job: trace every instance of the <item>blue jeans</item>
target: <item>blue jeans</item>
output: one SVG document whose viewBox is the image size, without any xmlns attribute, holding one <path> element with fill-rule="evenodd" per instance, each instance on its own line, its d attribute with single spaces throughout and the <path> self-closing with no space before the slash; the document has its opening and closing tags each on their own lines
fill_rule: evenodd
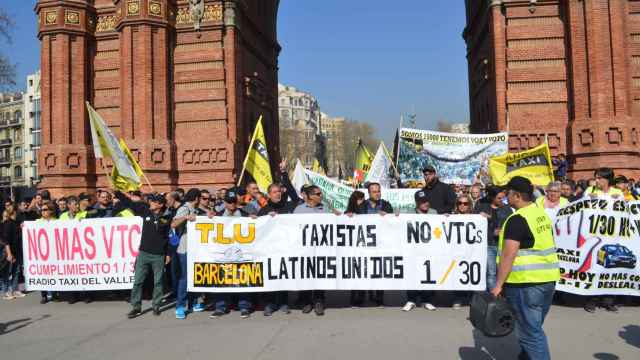
<svg viewBox="0 0 640 360">
<path fill-rule="evenodd" d="M 486 280 L 487 290 L 490 291 L 496 286 L 497 270 L 497 253 L 498 251 L 497 246 L 488 246 L 487 251 L 487 276 Z"/>
<path fill-rule="evenodd" d="M 224 312 L 228 311 L 228 306 L 231 301 L 233 294 L 216 294 L 215 309 Z M 252 304 L 249 297 L 249 294 L 237 294 L 238 300 L 238 310 L 242 311 L 243 310 L 251 310 Z"/>
<path fill-rule="evenodd" d="M 177 253 L 177 259 L 179 263 L 179 268 L 180 272 L 177 284 L 177 289 L 176 308 L 180 307 L 187 308 L 187 300 L 192 307 L 193 303 L 193 296 L 187 292 L 187 253 L 183 254 Z"/>
<path fill-rule="evenodd" d="M 13 292 L 18 291 L 18 282 L 21 271 L 22 265 L 16 261 L 14 263 L 6 265 L 5 267 L 0 275 L 0 294 L 8 292 Z"/>
<path fill-rule="evenodd" d="M 514 307 L 516 315 L 516 331 L 522 352 L 527 354 L 530 359 L 541 360 L 550 360 L 550 353 L 547 338 L 542 327 L 551 305 L 555 288 L 555 282 L 525 287 L 513 287 L 505 286 L 503 292 L 508 303 Z"/>
</svg>

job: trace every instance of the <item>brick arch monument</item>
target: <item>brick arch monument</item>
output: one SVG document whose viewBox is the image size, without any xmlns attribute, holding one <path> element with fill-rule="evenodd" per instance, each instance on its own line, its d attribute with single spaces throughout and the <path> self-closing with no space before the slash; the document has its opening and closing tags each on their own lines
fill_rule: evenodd
<svg viewBox="0 0 640 360">
<path fill-rule="evenodd" d="M 280 50 L 276 35 L 276 23 L 279 0 L 39 0 L 36 6 L 41 44 L 42 145 L 38 155 L 39 168 L 43 179 L 39 187 L 49 189 L 56 195 L 73 193 L 108 186 L 104 166 L 93 157 L 88 116 L 83 104 L 88 100 L 104 118 L 117 136 L 123 137 L 142 166 L 156 190 L 167 190 L 173 187 L 228 185 L 234 182 L 233 174 L 239 172 L 258 115 L 263 114 L 272 160 L 278 160 L 277 61 Z"/>
<path fill-rule="evenodd" d="M 492 132 L 498 130 L 510 130 L 510 150 L 520 150 L 536 146 L 547 138 L 553 153 L 566 153 L 570 161 L 570 175 L 575 178 L 592 177 L 594 168 L 606 166 L 614 168 L 616 172 L 639 179 L 640 170 L 640 0 L 466 0 L 467 25 L 463 35 L 467 45 L 471 115 L 471 131 L 476 132 Z"/>
</svg>

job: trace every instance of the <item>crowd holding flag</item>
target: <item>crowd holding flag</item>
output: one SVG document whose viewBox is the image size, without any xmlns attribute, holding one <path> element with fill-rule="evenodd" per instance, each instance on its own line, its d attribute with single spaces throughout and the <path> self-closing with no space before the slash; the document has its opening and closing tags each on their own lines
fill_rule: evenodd
<svg viewBox="0 0 640 360">
<path fill-rule="evenodd" d="M 384 307 L 382 290 L 407 290 L 407 302 L 401 310 L 410 312 L 420 301 L 427 310 L 436 310 L 426 290 L 459 291 L 452 305 L 454 309 L 469 301 L 468 291 L 488 290 L 494 295 L 504 295 L 516 313 L 539 332 L 556 289 L 586 297 L 585 311 L 595 311 L 596 296 L 606 295 L 606 311 L 617 311 L 611 295 L 640 296 L 640 235 L 636 235 L 640 217 L 633 212 L 640 202 L 621 203 L 639 187 L 626 179 L 620 185 L 612 170 L 604 167 L 595 171 L 592 184 L 556 183 L 548 143 L 517 153 L 506 152 L 507 133 L 472 135 L 399 129 L 398 164 L 394 163 L 384 143 L 380 143 L 374 157 L 360 139 L 355 150 L 354 187 L 341 182 L 343 167 L 338 163 L 338 181 L 327 176 L 318 158 L 306 170 L 298 158 L 290 181 L 286 159 L 272 172 L 262 117 L 258 119 L 237 185 L 212 192 L 205 189 L 142 194 L 140 190 L 145 174 L 123 139 L 118 141 L 99 114 L 87 103 L 96 158 L 114 162 L 109 178 L 115 191 L 100 190 L 96 204 L 90 195 L 68 196 L 69 207 L 46 200 L 44 191 L 24 218 L 31 220 L 22 229 L 26 289 L 42 291 L 42 305 L 53 299 L 53 291 L 80 292 L 132 289 L 130 319 L 142 315 L 140 295 L 149 266 L 154 274 L 153 315 L 161 314 L 164 270 L 169 272 L 176 302 L 176 319 L 186 319 L 187 310 L 205 311 L 207 298 L 196 293 L 214 293 L 216 310 L 210 317 L 226 315 L 227 293 L 238 293 L 241 318 L 249 317 L 253 309 L 247 293 L 258 292 L 268 317 L 275 311 L 289 312 L 287 291 L 303 291 L 301 298 L 314 302 L 316 316 L 324 315 L 324 290 L 352 290 L 352 306 L 362 306 L 364 290 L 373 290 L 371 301 Z M 544 306 L 525 310 L 512 299 L 526 295 L 527 288 L 520 285 L 534 286 L 544 294 Z M 77 212 L 84 212 L 83 221 L 55 221 L 56 217 L 74 219 Z M 92 257 L 78 256 L 84 243 L 93 251 Z M 522 347 L 529 354 L 545 351 L 544 346 Z M 73 244 L 55 234 L 74 233 Z M 118 217 L 127 210 L 132 216 L 115 219 L 99 219 Z M 46 249 L 56 249 L 52 256 L 44 256 Z M 85 270 L 100 269 L 100 276 Z M 305 305 L 302 312 L 311 312 L 309 303 Z M 124 267 L 114 260 L 122 256 Z M 253 180 L 243 182 L 246 172 Z M 487 174 L 487 184 L 480 181 Z"/>
</svg>

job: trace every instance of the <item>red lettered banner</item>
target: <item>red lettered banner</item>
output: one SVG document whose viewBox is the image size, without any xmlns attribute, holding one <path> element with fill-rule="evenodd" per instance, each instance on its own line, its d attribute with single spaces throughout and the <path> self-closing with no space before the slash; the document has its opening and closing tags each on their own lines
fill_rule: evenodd
<svg viewBox="0 0 640 360">
<path fill-rule="evenodd" d="M 24 273 L 26 290 L 70 291 L 115 290 L 131 289 L 133 283 L 135 259 L 137 255 L 141 237 L 142 219 L 138 217 L 126 218 L 88 219 L 77 221 L 44 221 L 24 222 L 23 231 Z"/>
</svg>

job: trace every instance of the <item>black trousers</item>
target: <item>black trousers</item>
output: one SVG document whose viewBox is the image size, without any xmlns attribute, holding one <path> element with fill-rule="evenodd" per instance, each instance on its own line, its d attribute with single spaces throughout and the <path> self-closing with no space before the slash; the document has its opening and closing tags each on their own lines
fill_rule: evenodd
<svg viewBox="0 0 640 360">
<path fill-rule="evenodd" d="M 303 305 L 314 304 L 312 303 L 320 302 L 324 303 L 325 299 L 325 291 L 323 290 L 310 290 L 306 291 L 301 291 L 299 295 L 299 303 Z"/>
</svg>

